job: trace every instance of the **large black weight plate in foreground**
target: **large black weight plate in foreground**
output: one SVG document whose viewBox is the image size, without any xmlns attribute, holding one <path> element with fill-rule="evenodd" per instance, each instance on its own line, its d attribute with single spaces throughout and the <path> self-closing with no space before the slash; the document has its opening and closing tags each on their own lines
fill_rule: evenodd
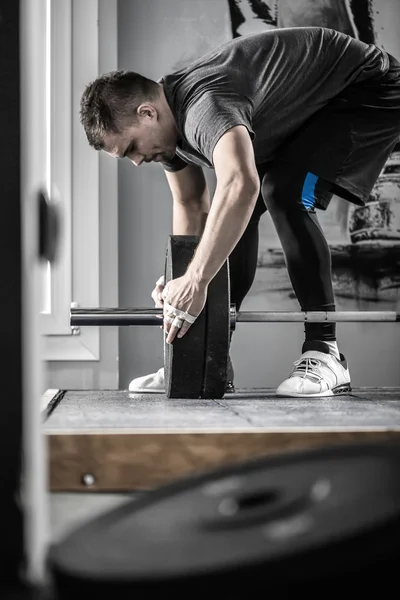
<svg viewBox="0 0 400 600">
<path fill-rule="evenodd" d="M 172 344 L 167 344 L 164 336 L 164 368 L 166 396 L 170 398 L 201 398 L 202 394 L 204 374 L 205 352 L 206 313 L 204 309 L 182 339 L 175 338 Z M 200 239 L 196 236 L 169 236 L 167 247 L 165 270 L 165 283 L 169 281 L 184 275 Z"/>
<path fill-rule="evenodd" d="M 328 590 L 349 598 L 343 586 L 350 584 L 357 592 L 373 590 L 376 585 L 381 592 L 397 578 L 400 543 L 400 445 L 353 444 L 276 455 L 216 470 L 164 486 L 97 518 L 73 532 L 49 550 L 49 564 L 60 598 L 75 598 L 102 590 L 122 599 L 122 594 L 153 591 L 182 597 L 194 591 L 212 594 L 217 584 L 223 585 L 224 598 L 242 598 L 259 584 L 268 598 L 298 598 L 291 592 L 307 591 L 307 597 L 321 598 L 321 591 Z"/>
<path fill-rule="evenodd" d="M 225 393 L 227 381 L 227 371 L 230 343 L 230 292 L 229 269 L 229 261 L 226 261 L 209 285 L 208 290 L 206 308 L 205 366 L 202 396 L 204 398 L 218 399 L 223 397 Z"/>
</svg>

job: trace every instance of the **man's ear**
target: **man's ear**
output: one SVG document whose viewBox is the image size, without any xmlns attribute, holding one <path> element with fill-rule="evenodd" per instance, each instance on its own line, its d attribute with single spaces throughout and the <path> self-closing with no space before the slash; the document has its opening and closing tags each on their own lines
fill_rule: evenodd
<svg viewBox="0 0 400 600">
<path fill-rule="evenodd" d="M 143 104 L 139 105 L 137 109 L 137 113 L 138 117 L 143 119 L 144 118 L 156 119 L 158 115 L 158 114 L 156 110 L 153 105 L 143 103 Z"/>
</svg>

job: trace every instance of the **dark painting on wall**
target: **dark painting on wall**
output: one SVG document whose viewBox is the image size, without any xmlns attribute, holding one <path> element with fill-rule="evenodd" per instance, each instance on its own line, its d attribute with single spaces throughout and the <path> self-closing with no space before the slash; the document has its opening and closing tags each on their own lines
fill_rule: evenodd
<svg viewBox="0 0 400 600">
<path fill-rule="evenodd" d="M 335 196 L 328 210 L 318 212 L 319 219 L 327 237 L 331 250 L 334 288 L 338 310 L 376 310 L 378 302 L 381 309 L 398 310 L 400 305 L 400 142 L 393 151 L 380 175 L 365 207 L 359 207 Z M 375 43 L 400 59 L 400 44 L 397 25 L 400 21 L 400 2 L 396 0 L 387 0 L 383 3 L 377 0 L 226 0 L 229 10 L 233 37 L 275 28 L 312 25 L 329 27 L 343 32 L 368 43 Z M 246 301 L 255 310 L 298 310 L 298 304 L 288 277 L 278 237 L 267 213 L 261 220 L 258 267 L 254 283 Z"/>
</svg>

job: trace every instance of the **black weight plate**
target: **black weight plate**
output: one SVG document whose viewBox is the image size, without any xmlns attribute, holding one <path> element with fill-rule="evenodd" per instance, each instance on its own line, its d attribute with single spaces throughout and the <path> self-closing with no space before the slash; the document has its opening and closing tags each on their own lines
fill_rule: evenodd
<svg viewBox="0 0 400 600">
<path fill-rule="evenodd" d="M 354 444 L 280 454 L 219 469 L 164 486 L 97 518 L 73 532 L 49 550 L 49 563 L 56 585 L 74 594 L 78 591 L 114 591 L 114 586 L 127 593 L 155 590 L 164 593 L 213 591 L 210 585 L 222 584 L 225 597 L 240 597 L 238 592 L 249 591 L 250 585 L 261 584 L 265 593 L 278 588 L 281 597 L 288 597 L 283 593 L 291 588 L 298 591 L 304 586 L 321 594 L 320 585 L 329 582 L 329 592 L 348 583 L 356 583 L 358 592 L 364 587 L 368 590 L 378 581 L 381 590 L 398 572 L 392 565 L 398 562 L 400 545 L 400 446 L 387 444 Z"/>
<path fill-rule="evenodd" d="M 204 309 L 185 335 L 180 339 L 176 337 L 172 344 L 167 344 L 164 336 L 164 369 L 166 393 L 167 398 L 185 398 L 190 399 L 201 398 L 204 378 L 205 344 L 206 310 Z M 184 275 L 200 239 L 196 236 L 169 236 L 167 247 L 165 270 L 165 283 L 169 281 Z"/>
<path fill-rule="evenodd" d="M 202 397 L 219 399 L 224 396 L 227 382 L 227 369 L 230 345 L 230 292 L 229 269 L 229 261 L 226 261 L 214 278 L 212 280 L 208 288 L 206 308 L 205 364 Z"/>
</svg>

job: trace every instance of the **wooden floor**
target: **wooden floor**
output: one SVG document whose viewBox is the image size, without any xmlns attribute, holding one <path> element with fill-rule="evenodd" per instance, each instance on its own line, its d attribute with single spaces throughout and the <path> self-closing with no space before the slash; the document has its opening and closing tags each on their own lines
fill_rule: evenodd
<svg viewBox="0 0 400 600">
<path fill-rule="evenodd" d="M 163 395 L 135 394 L 121 390 L 49 390 L 42 398 L 43 429 L 48 441 L 49 473 L 49 488 L 53 491 L 130 491 L 146 489 L 192 474 L 219 466 L 284 451 L 338 443 L 389 440 L 400 441 L 400 388 L 357 388 L 349 395 L 313 399 L 276 397 L 271 389 L 239 390 L 218 400 L 180 400 L 166 399 Z"/>
</svg>

